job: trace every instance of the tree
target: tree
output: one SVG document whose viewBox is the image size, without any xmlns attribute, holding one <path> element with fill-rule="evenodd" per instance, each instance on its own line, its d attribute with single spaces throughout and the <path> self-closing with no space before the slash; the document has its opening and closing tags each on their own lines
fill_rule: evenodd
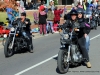
<svg viewBox="0 0 100 75">
<path fill-rule="evenodd" d="M 58 0 L 52 0 L 54 1 L 54 5 L 58 5 Z"/>
</svg>

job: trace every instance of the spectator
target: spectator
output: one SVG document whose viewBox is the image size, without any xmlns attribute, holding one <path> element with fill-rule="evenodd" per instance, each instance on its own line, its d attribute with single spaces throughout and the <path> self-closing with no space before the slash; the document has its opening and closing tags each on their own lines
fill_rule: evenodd
<svg viewBox="0 0 100 75">
<path fill-rule="evenodd" d="M 93 2 L 95 9 L 97 6 L 97 2 L 95 0 L 94 3 Z"/>
<path fill-rule="evenodd" d="M 9 18 L 10 23 L 8 27 L 9 27 L 13 26 L 11 25 L 13 21 L 12 17 L 13 17 L 12 11 L 13 11 L 11 4 L 9 4 L 6 9 L 8 20 Z"/>
<path fill-rule="evenodd" d="M 77 10 L 77 5 L 76 7 L 73 3 L 72 6 L 71 10 Z"/>
<path fill-rule="evenodd" d="M 39 12 L 41 12 L 45 7 L 43 3 L 44 2 L 42 2 L 39 8 Z"/>
<path fill-rule="evenodd" d="M 20 4 L 24 9 L 24 4 L 23 0 L 20 0 Z"/>
<path fill-rule="evenodd" d="M 83 8 L 83 7 L 79 1 L 77 7 L 79 8 Z"/>
<path fill-rule="evenodd" d="M 86 4 L 85 2 L 86 8 L 89 8 L 89 2 L 88 4 L 87 0 L 86 1 Z"/>
<path fill-rule="evenodd" d="M 52 34 L 54 32 L 53 29 L 53 25 L 54 15 L 51 9 L 51 8 L 48 9 L 47 18 L 47 32 L 49 32 L 49 28 L 48 30 L 49 25 L 49 23 L 52 31 Z"/>
<path fill-rule="evenodd" d="M 61 13 L 60 12 L 60 17 L 64 16 L 63 15 L 64 9 L 64 7 L 63 7 L 59 9 Z"/>
<path fill-rule="evenodd" d="M 36 3 L 34 3 L 33 1 L 31 2 L 32 4 L 33 9 L 37 9 L 37 7 Z"/>
<path fill-rule="evenodd" d="M 19 16 L 19 12 L 17 7 L 15 6 L 12 12 L 13 16 L 12 19 L 14 20 L 18 18 Z"/>
<path fill-rule="evenodd" d="M 84 0 L 82 4 L 83 5 L 83 9 L 86 10 L 86 6 Z"/>
<path fill-rule="evenodd" d="M 21 6 L 19 1 L 17 1 L 17 4 L 18 8 L 17 6 L 19 13 L 19 18 L 21 14 L 21 13 L 25 12 L 25 8 L 22 6 Z"/>
<path fill-rule="evenodd" d="M 63 12 L 64 11 L 60 9 L 59 10 L 57 6 L 54 11 L 54 16 L 55 14 L 54 21 L 54 32 L 58 33 L 57 30 L 57 25 L 59 24 L 60 20 L 60 16 Z"/>
<path fill-rule="evenodd" d="M 52 11 L 53 13 L 54 11 L 54 7 L 55 9 L 54 3 L 54 2 L 55 1 L 51 0 L 50 3 Z"/>
<path fill-rule="evenodd" d="M 29 2 L 28 5 L 28 10 L 32 10 L 33 8 L 33 6 L 31 2 Z"/>
<path fill-rule="evenodd" d="M 67 9 L 65 4 L 64 9 L 64 15 L 67 13 Z"/>
<path fill-rule="evenodd" d="M 58 8 L 57 6 L 54 11 L 54 16 L 55 14 L 54 21 L 59 23 L 60 21 L 60 16 L 63 12 L 63 10 Z"/>
<path fill-rule="evenodd" d="M 45 8 L 43 9 L 42 7 L 42 9 L 39 13 L 39 22 L 40 30 L 40 34 L 44 33 L 42 34 L 45 35 L 46 35 L 46 23 L 47 15 L 45 11 L 44 12 Z"/>
</svg>

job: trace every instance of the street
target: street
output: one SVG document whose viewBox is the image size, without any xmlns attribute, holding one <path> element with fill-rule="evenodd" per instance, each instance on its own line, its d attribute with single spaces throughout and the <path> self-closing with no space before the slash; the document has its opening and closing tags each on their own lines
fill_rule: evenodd
<svg viewBox="0 0 100 75">
<path fill-rule="evenodd" d="M 59 51 L 60 45 L 60 35 L 58 34 L 50 34 L 50 35 L 42 37 L 36 38 L 38 39 L 33 39 L 34 49 L 34 53 L 24 52 L 15 54 L 11 57 L 7 58 L 5 58 L 4 54 L 4 50 L 2 46 L 0 46 L 0 75 L 60 75 L 60 74 L 57 68 L 57 55 Z M 100 49 L 99 51 L 100 47 L 100 27 L 98 27 L 97 30 L 92 30 L 90 34 L 89 33 L 91 41 L 90 42 L 90 52 L 89 50 L 90 61 L 92 65 L 92 68 L 87 68 L 87 67 L 82 65 L 77 67 L 71 68 L 69 68 L 69 72 L 66 74 L 62 74 L 65 75 L 100 75 Z"/>
</svg>

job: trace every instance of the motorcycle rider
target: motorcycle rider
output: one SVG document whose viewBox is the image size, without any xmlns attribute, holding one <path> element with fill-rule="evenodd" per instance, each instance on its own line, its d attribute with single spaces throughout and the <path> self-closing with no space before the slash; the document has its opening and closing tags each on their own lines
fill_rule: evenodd
<svg viewBox="0 0 100 75">
<path fill-rule="evenodd" d="M 30 27 L 31 23 L 29 19 L 27 18 L 26 17 L 26 13 L 24 11 L 22 14 L 21 12 L 21 17 L 14 21 L 13 24 L 14 26 L 20 19 L 21 23 L 21 24 L 25 24 L 26 25 L 25 32 L 22 32 L 23 37 L 24 36 L 28 43 L 30 50 L 29 48 L 30 53 L 33 53 L 33 49 L 32 38 L 32 33 L 29 31 L 31 30 Z"/>
<path fill-rule="evenodd" d="M 94 12 L 96 11 L 93 5 L 90 5 L 90 10 L 91 8 L 92 13 L 96 13 Z"/>
<path fill-rule="evenodd" d="M 84 61 L 86 64 L 87 68 L 91 68 L 91 63 L 89 61 L 89 57 L 88 53 L 86 49 L 86 45 L 85 47 L 86 43 L 86 38 L 85 40 L 86 33 L 85 35 L 86 31 L 84 27 L 85 25 L 84 24 L 86 23 L 83 23 L 80 25 L 77 20 L 77 16 L 78 14 L 76 10 L 72 10 L 70 13 L 71 19 L 70 20 L 66 20 L 66 18 L 65 19 L 66 21 L 65 24 L 60 27 L 67 28 L 73 28 L 73 27 L 78 25 L 78 26 L 82 27 L 81 28 L 78 35 L 78 42 L 81 49 L 83 55 Z M 76 28 L 75 30 L 77 30 Z"/>
<path fill-rule="evenodd" d="M 86 49 L 89 53 L 89 48 L 90 42 L 89 35 L 88 35 L 90 31 L 90 26 L 86 26 L 85 24 L 85 27 L 84 32 L 85 32 L 84 36 L 86 39 Z M 84 18 L 84 9 L 80 8 L 77 9 L 78 15 L 78 21 L 80 24 L 85 23 L 86 23 L 85 19 Z M 89 25 L 89 24 L 88 23 L 88 25 Z"/>
<path fill-rule="evenodd" d="M 98 5 L 96 10 L 96 14 L 98 14 L 97 19 L 98 25 L 100 25 L 100 5 Z"/>
</svg>

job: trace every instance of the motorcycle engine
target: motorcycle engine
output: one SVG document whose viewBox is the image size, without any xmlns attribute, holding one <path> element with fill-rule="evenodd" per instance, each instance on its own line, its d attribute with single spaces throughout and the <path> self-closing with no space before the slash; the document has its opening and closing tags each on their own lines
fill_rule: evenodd
<svg viewBox="0 0 100 75">
<path fill-rule="evenodd" d="M 72 45 L 71 50 L 72 60 L 75 62 L 81 62 L 82 60 L 82 55 L 78 49 L 77 45 Z"/>
</svg>

